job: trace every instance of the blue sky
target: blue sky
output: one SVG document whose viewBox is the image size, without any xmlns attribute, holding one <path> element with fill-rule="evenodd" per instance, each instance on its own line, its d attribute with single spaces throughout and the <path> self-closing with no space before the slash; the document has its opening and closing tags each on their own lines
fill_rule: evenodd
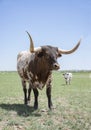
<svg viewBox="0 0 91 130">
<path fill-rule="evenodd" d="M 0 0 L 0 70 L 16 70 L 17 59 L 17 55 L 20 51 L 29 49 L 29 40 L 27 35 L 25 31 L 27 30 L 31 35 L 35 44 L 35 48 L 36 47 L 44 45 L 50 45 L 59 47 L 63 49 L 71 49 L 78 41 L 82 36 L 82 41 L 80 46 L 78 50 L 74 53 L 70 55 L 63 55 L 62 58 L 57 59 L 61 66 L 61 70 L 91 70 L 91 59 L 90 61 L 91 51 L 91 0 L 44 0 L 46 1 L 40 0 Z"/>
</svg>

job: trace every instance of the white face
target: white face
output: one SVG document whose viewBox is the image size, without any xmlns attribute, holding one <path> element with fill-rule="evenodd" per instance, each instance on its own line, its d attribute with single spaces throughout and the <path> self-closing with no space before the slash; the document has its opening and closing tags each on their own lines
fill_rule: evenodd
<svg viewBox="0 0 91 130">
<path fill-rule="evenodd" d="M 67 79 L 72 78 L 72 74 L 70 73 L 66 73 L 62 75 L 65 77 L 63 78 Z"/>
</svg>

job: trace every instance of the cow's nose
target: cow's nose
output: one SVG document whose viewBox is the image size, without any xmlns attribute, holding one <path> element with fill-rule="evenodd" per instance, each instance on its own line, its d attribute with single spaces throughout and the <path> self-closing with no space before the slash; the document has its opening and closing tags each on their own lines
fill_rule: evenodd
<svg viewBox="0 0 91 130">
<path fill-rule="evenodd" d="M 53 68 L 54 66 L 55 71 L 56 70 L 60 69 L 60 65 L 58 63 L 54 63 Z"/>
</svg>

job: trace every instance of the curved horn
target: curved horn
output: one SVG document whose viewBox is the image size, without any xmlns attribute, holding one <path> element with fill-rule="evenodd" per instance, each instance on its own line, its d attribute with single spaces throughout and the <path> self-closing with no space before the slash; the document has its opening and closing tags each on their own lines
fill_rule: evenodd
<svg viewBox="0 0 91 130">
<path fill-rule="evenodd" d="M 33 53 L 34 51 L 34 46 L 32 38 L 28 32 L 26 31 L 29 37 L 30 41 L 30 52 Z"/>
<path fill-rule="evenodd" d="M 79 46 L 81 42 L 81 39 L 80 39 L 76 46 L 72 49 L 70 50 L 66 50 L 58 49 L 59 53 L 64 54 L 70 54 L 77 50 L 77 49 Z"/>
</svg>

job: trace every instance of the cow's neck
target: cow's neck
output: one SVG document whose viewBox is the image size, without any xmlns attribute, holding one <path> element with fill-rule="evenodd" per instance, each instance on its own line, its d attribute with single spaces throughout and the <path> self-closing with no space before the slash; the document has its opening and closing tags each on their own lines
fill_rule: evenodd
<svg viewBox="0 0 91 130">
<path fill-rule="evenodd" d="M 35 59 L 35 60 L 30 62 L 30 64 L 29 68 L 32 73 L 33 73 L 33 77 L 35 77 L 32 79 L 37 80 L 40 82 L 46 83 L 47 80 L 49 75 L 51 74 L 51 70 L 50 70 L 48 65 L 45 60 L 46 59 L 41 58 L 43 59 L 39 58 L 41 59 L 37 58 L 39 59 Z"/>
</svg>

